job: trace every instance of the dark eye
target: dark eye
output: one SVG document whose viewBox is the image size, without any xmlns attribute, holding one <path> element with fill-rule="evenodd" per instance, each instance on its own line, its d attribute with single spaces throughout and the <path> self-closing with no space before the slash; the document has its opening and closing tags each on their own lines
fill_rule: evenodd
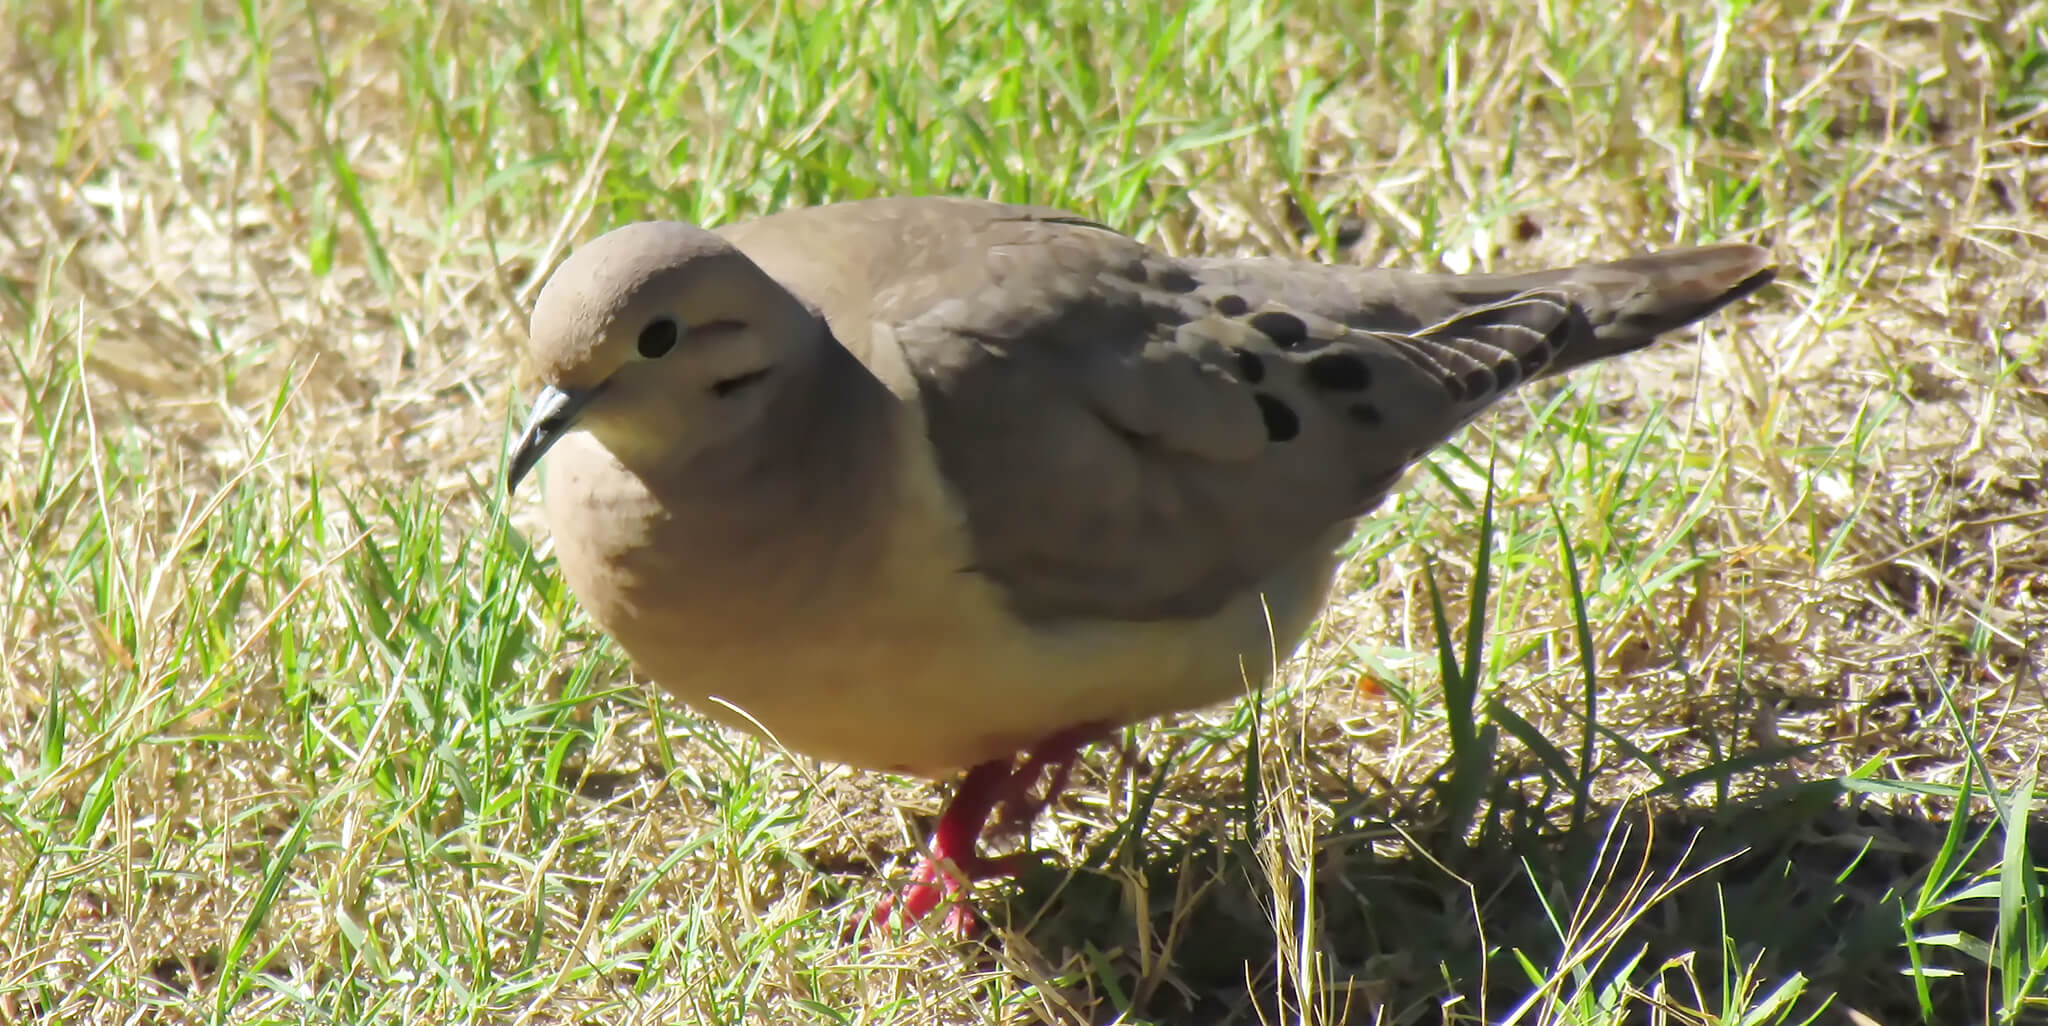
<svg viewBox="0 0 2048 1026">
<path fill-rule="evenodd" d="M 642 358 L 653 359 L 663 356 L 673 348 L 678 338 L 678 328 L 674 320 L 664 317 L 650 322 L 641 332 L 637 341 L 637 351 Z"/>
</svg>

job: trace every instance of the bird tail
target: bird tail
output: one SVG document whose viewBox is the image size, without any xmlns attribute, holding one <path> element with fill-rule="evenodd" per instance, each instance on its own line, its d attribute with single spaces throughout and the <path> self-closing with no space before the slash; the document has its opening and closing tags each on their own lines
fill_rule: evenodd
<svg viewBox="0 0 2048 1026">
<path fill-rule="evenodd" d="M 1765 250 L 1749 244 L 1728 243 L 1640 256 L 1549 271 L 1520 274 L 1471 276 L 1456 280 L 1467 302 L 1482 303 L 1532 291 L 1557 291 L 1571 297 L 1574 320 L 1584 319 L 1540 373 L 1545 377 L 1648 346 L 1660 334 L 1689 325 L 1757 291 L 1775 278 Z"/>
<path fill-rule="evenodd" d="M 1551 317 L 1542 328 L 1549 351 L 1529 369 L 1532 375 L 1555 374 L 1647 346 L 1661 333 L 1684 327 L 1760 289 L 1775 277 L 1766 251 L 1750 244 L 1724 243 L 1549 270 L 1519 273 L 1450 275 L 1375 268 L 1327 267 L 1317 274 L 1304 273 L 1304 265 L 1290 261 L 1216 258 L 1186 262 L 1204 280 L 1243 298 L 1253 310 L 1267 304 L 1324 317 L 1358 330 L 1418 334 L 1468 319 L 1484 323 L 1505 316 L 1485 309 L 1506 304 L 1518 306 L 1509 319 Z M 1566 307 L 1549 315 L 1517 301 L 1542 294 Z"/>
</svg>

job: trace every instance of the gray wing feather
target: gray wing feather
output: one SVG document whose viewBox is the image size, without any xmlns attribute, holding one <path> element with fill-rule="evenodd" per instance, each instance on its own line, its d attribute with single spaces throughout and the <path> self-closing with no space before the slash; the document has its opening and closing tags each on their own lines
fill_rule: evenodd
<svg viewBox="0 0 2048 1026">
<path fill-rule="evenodd" d="M 820 310 L 841 339 L 873 368 L 872 338 L 891 339 L 910 378 L 890 385 L 921 405 L 940 468 L 963 506 L 978 572 L 1000 585 L 1019 615 L 1038 621 L 1109 618 L 1139 621 L 1204 616 L 1304 556 L 1385 496 L 1407 466 L 1524 380 L 1646 345 L 1656 332 L 1691 322 L 1769 280 L 1760 249 L 1723 246 L 1526 275 L 1453 277 L 1265 260 L 1172 260 L 1108 229 L 1058 211 L 965 201 L 900 199 L 811 208 L 732 229 L 735 242 L 788 232 L 805 244 L 779 246 L 762 265 Z M 864 263 L 852 276 L 834 250 L 858 242 Z"/>
</svg>

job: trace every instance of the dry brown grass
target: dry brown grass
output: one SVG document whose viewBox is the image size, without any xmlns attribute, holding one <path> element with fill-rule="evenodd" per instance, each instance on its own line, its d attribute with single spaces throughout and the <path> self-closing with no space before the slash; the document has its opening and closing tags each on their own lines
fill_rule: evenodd
<svg viewBox="0 0 2048 1026">
<path fill-rule="evenodd" d="M 771 3 L 612 11 L 542 5 L 239 7 L 118 0 L 93 7 L 10 4 L 0 50 L 0 421 L 13 455 L 0 475 L 0 852 L 0 1021 L 371 1021 L 1324 1022 L 1773 1022 L 1772 989 L 1803 980 L 1783 1014 L 1830 998 L 1879 1022 L 2023 1020 L 2043 1007 L 2036 842 L 1985 825 L 1984 782 L 2009 790 L 2040 772 L 2048 651 L 2048 315 L 2048 7 L 1684 3 L 1671 10 L 1579 0 L 1506 13 L 1453 0 L 1365 11 L 1318 0 L 1167 11 Z M 1332 613 L 1267 700 L 1134 732 L 1129 760 L 1100 752 L 1038 836 L 1050 867 L 989 900 L 1001 928 L 965 947 L 928 935 L 846 945 L 837 926 L 914 847 L 936 791 L 799 762 L 707 729 L 633 682 L 520 539 L 546 537 L 529 503 L 502 512 L 491 484 L 520 397 L 523 311 L 539 278 L 572 243 L 635 216 L 718 219 L 793 203 L 893 191 L 955 191 L 1076 206 L 1175 250 L 1312 252 L 1344 235 L 1340 260 L 1458 269 L 1554 263 L 1709 237 L 1756 237 L 1781 260 L 1781 284 L 1700 333 L 1490 416 L 1363 530 Z M 1424 565 L 1430 559 L 1464 622 L 1488 455 L 1499 491 L 1484 683 L 1565 755 L 1578 754 L 1583 688 L 1552 503 L 1574 548 L 1599 669 L 1597 759 L 1576 796 L 1511 738 L 1489 770 L 1487 822 L 1447 825 L 1426 784 L 1450 759 Z"/>
</svg>

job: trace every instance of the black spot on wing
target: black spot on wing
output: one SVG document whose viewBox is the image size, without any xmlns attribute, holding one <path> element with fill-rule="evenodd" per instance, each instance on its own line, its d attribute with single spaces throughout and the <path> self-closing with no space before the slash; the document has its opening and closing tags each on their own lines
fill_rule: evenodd
<svg viewBox="0 0 2048 1026">
<path fill-rule="evenodd" d="M 1362 391 L 1371 385 L 1370 369 L 1363 360 L 1354 355 L 1345 353 L 1324 353 L 1313 358 L 1306 364 L 1306 374 L 1311 384 L 1323 390 L 1341 392 Z"/>
<path fill-rule="evenodd" d="M 1307 324 L 1298 316 L 1281 311 L 1266 311 L 1252 316 L 1249 320 L 1250 326 L 1266 335 L 1278 346 L 1287 347 L 1299 344 L 1308 338 Z"/>
<path fill-rule="evenodd" d="M 1299 416 L 1284 402 L 1268 393 L 1259 392 L 1253 394 L 1262 414 L 1269 439 L 1274 442 L 1285 442 L 1297 437 L 1300 429 Z"/>
<path fill-rule="evenodd" d="M 1200 285 L 1194 276 L 1185 270 L 1177 267 L 1172 267 L 1159 272 L 1152 280 L 1153 286 L 1167 292 L 1181 294 L 1194 291 Z"/>
</svg>

